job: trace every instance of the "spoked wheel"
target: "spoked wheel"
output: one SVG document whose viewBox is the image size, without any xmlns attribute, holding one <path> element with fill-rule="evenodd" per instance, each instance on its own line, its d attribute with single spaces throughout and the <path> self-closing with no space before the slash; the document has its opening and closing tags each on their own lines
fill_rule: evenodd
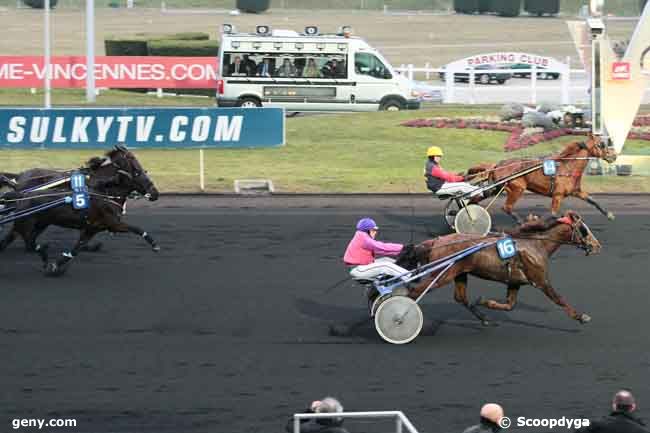
<svg viewBox="0 0 650 433">
<path fill-rule="evenodd" d="M 488 211 L 479 205 L 473 204 L 469 204 L 459 210 L 455 218 L 454 227 L 457 233 L 466 234 L 486 235 L 490 232 L 492 224 L 490 215 Z"/>
<path fill-rule="evenodd" d="M 405 344 L 410 342 L 416 338 L 421 331 L 424 321 L 422 312 L 419 306 L 413 299 L 403 296 L 392 296 L 382 302 L 377 309 L 375 316 L 375 326 L 378 333 L 382 339 L 391 344 Z"/>
<path fill-rule="evenodd" d="M 447 223 L 451 230 L 455 230 L 455 220 L 457 215 L 461 208 L 461 205 L 457 199 L 451 199 L 447 204 L 444 211 L 444 216 Z"/>
</svg>

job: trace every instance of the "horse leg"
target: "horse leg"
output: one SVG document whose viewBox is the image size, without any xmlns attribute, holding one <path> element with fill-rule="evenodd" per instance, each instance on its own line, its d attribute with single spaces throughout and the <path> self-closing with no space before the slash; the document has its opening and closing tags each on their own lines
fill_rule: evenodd
<svg viewBox="0 0 650 433">
<path fill-rule="evenodd" d="M 556 194 L 557 195 L 553 195 L 552 200 L 551 209 L 551 213 L 553 217 L 557 217 L 559 214 L 563 197 L 562 195 Z"/>
<path fill-rule="evenodd" d="M 47 229 L 48 225 L 44 224 L 46 225 L 35 223 L 30 233 L 24 238 L 25 246 L 26 251 L 31 252 L 37 252 L 41 248 L 47 247 L 46 243 L 42 245 L 37 243 L 37 238 Z"/>
<path fill-rule="evenodd" d="M 151 247 L 154 252 L 159 252 L 160 248 L 154 239 L 145 231 L 138 227 L 134 226 L 121 222 L 117 222 L 112 224 L 108 224 L 109 231 L 115 233 L 132 233 L 141 236 Z"/>
<path fill-rule="evenodd" d="M 534 284 L 539 287 L 546 296 L 557 305 L 563 308 L 569 317 L 578 321 L 583 324 L 587 323 L 591 320 L 590 316 L 584 313 L 579 313 L 570 305 L 565 301 L 563 297 L 558 294 L 548 281 L 544 281 L 539 284 Z"/>
<path fill-rule="evenodd" d="M 47 262 L 47 257 L 46 260 L 45 274 L 48 276 L 60 276 L 65 273 L 69 264 L 98 232 L 98 230 L 86 227 L 87 228 L 82 229 L 78 240 L 71 250 L 63 252 L 59 258 L 54 262 Z"/>
<path fill-rule="evenodd" d="M 512 311 L 516 305 L 518 293 L 520 286 L 516 285 L 510 284 L 507 290 L 507 298 L 505 304 L 492 299 L 486 299 L 480 298 L 474 303 L 490 309 L 502 311 Z"/>
<path fill-rule="evenodd" d="M 513 211 L 513 209 L 515 204 L 523 194 L 525 190 L 517 186 L 509 184 L 506 188 L 507 196 L 506 201 L 502 209 L 508 215 L 513 218 L 513 219 L 517 224 L 521 224 L 522 220 L 520 216 Z"/>
<path fill-rule="evenodd" d="M 573 195 L 579 198 L 588 203 L 597 209 L 605 216 L 610 220 L 614 220 L 615 218 L 614 213 L 607 211 L 598 203 L 592 198 L 590 197 L 588 193 L 583 191 L 578 192 Z"/>
<path fill-rule="evenodd" d="M 489 326 L 491 323 L 484 314 L 477 309 L 475 304 L 470 304 L 468 300 L 467 293 L 467 273 L 463 274 L 460 274 L 454 278 L 455 284 L 454 297 L 455 301 L 461 304 L 466 308 L 481 322 L 483 326 Z"/>
<path fill-rule="evenodd" d="M 16 234 L 15 226 L 13 226 L 9 232 L 7 234 L 1 241 L 0 239 L 0 251 L 4 250 L 14 241 L 16 237 L 17 232 Z"/>
</svg>

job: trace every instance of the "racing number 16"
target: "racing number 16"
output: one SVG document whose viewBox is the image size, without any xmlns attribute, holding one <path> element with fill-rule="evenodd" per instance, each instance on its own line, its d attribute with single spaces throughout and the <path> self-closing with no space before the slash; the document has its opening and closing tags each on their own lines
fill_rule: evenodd
<svg viewBox="0 0 650 433">
<path fill-rule="evenodd" d="M 516 247 L 514 242 L 511 238 L 507 238 L 501 240 L 497 242 L 497 248 L 499 255 L 503 260 L 511 258 L 516 255 Z"/>
</svg>

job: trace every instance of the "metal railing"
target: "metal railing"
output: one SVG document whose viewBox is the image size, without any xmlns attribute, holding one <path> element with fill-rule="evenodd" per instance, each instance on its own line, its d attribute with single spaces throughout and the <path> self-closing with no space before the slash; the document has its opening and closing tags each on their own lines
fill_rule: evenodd
<svg viewBox="0 0 650 433">
<path fill-rule="evenodd" d="M 572 88 L 583 88 L 584 84 L 579 87 L 572 86 L 571 79 L 572 74 L 586 74 L 586 70 L 574 69 L 544 69 L 534 66 L 524 69 L 479 69 L 457 70 L 447 70 L 443 68 L 431 68 L 428 63 L 423 67 L 415 67 L 412 63 L 395 68 L 396 71 L 407 76 L 412 81 L 417 73 L 423 73 L 426 80 L 430 80 L 433 73 L 437 79 L 440 74 L 444 74 L 444 80 L 440 90 L 445 89 L 444 103 L 457 103 L 455 88 L 455 79 L 450 76 L 461 74 L 466 77 L 469 85 L 469 104 L 476 104 L 476 91 L 477 77 L 487 74 L 507 74 L 512 77 L 516 74 L 530 74 L 530 86 L 507 86 L 509 91 L 523 90 L 530 91 L 530 96 L 528 102 L 536 104 L 538 97 L 538 82 L 540 74 L 546 74 L 559 75 L 560 85 L 552 88 L 547 88 L 543 90 L 559 90 L 561 104 L 572 104 L 570 93 Z"/>
<path fill-rule="evenodd" d="M 395 425 L 396 433 L 403 433 L 405 427 L 408 433 L 419 433 L 407 417 L 400 411 L 373 411 L 369 412 L 351 412 L 329 413 L 300 413 L 294 414 L 294 424 L 293 433 L 300 433 L 300 420 L 305 419 L 347 418 L 365 419 L 370 418 L 394 418 L 396 423 Z"/>
</svg>

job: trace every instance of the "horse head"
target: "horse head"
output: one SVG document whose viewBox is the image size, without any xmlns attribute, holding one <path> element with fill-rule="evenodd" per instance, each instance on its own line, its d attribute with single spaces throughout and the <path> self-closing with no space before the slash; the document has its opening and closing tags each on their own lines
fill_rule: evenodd
<svg viewBox="0 0 650 433">
<path fill-rule="evenodd" d="M 143 195 L 151 201 L 158 200 L 159 192 L 135 156 L 127 149 L 123 146 L 118 145 L 106 153 L 104 157 L 99 157 L 91 158 L 86 164 L 87 169 L 97 176 L 109 179 L 111 183 L 119 186 L 131 192 L 136 192 Z"/>
<path fill-rule="evenodd" d="M 143 168 L 137 158 L 125 147 L 117 144 L 112 151 L 107 155 L 110 159 L 112 163 L 117 169 L 117 174 L 121 176 L 126 184 L 132 187 L 132 190 L 145 196 L 149 201 L 156 201 L 159 196 L 159 192 L 145 170 Z"/>
<path fill-rule="evenodd" d="M 557 219 L 558 223 L 569 226 L 571 228 L 569 242 L 577 245 L 577 246 L 585 251 L 586 255 L 597 254 L 599 253 L 602 247 L 600 243 L 583 219 L 577 212 L 569 210 L 561 218 Z"/>
<path fill-rule="evenodd" d="M 615 149 L 611 146 L 608 146 L 607 141 L 603 141 L 600 136 L 595 136 L 590 133 L 587 140 L 583 143 L 581 143 L 586 149 L 588 151 L 588 155 L 595 158 L 602 159 L 609 163 L 613 163 L 616 160 L 617 156 Z"/>
</svg>

